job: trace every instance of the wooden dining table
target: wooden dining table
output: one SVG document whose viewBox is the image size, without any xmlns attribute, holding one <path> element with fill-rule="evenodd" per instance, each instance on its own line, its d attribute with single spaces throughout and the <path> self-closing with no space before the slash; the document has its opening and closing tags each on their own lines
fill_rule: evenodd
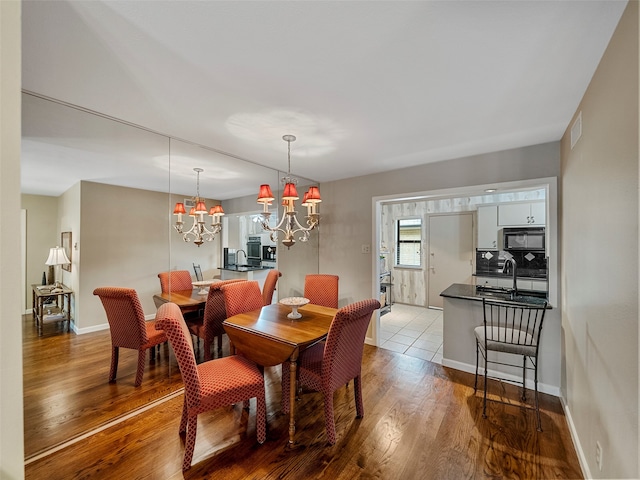
<svg viewBox="0 0 640 480">
<path fill-rule="evenodd" d="M 245 356 L 261 366 L 276 366 L 290 360 L 290 381 L 289 444 L 290 448 L 294 445 L 295 427 L 295 415 L 296 379 L 297 362 L 300 352 L 325 338 L 337 309 L 312 304 L 308 304 L 297 310 L 303 317 L 296 319 L 287 318 L 292 308 L 279 304 L 272 304 L 256 310 L 229 317 L 224 321 L 223 325 L 232 345 Z M 282 395 L 288 394 L 282 391 Z"/>
<path fill-rule="evenodd" d="M 169 302 L 175 303 L 180 309 L 183 314 L 204 309 L 207 300 L 208 292 L 200 294 L 198 288 L 194 289 L 159 293 L 154 295 L 153 298 L 157 309 L 163 304 Z"/>
</svg>

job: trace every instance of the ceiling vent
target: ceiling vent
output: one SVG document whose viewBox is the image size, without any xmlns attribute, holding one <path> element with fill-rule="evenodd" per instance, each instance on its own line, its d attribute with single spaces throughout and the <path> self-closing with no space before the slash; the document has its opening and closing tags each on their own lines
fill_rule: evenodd
<svg viewBox="0 0 640 480">
<path fill-rule="evenodd" d="M 578 115 L 571 128 L 571 148 L 572 150 L 580 138 L 582 134 L 582 115 L 581 110 Z"/>
</svg>

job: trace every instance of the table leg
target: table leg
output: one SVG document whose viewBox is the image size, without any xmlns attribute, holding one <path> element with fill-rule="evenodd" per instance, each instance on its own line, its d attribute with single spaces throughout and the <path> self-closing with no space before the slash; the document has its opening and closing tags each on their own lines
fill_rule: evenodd
<svg viewBox="0 0 640 480">
<path fill-rule="evenodd" d="M 297 387 L 296 376 L 297 364 L 296 360 L 290 360 L 290 390 L 289 394 L 290 398 L 289 405 L 290 403 L 289 435 L 289 447 L 292 447 L 294 444 L 295 426 L 295 411 L 296 391 Z"/>
<path fill-rule="evenodd" d="M 42 336 L 43 322 L 44 299 L 43 297 L 39 297 L 37 301 L 37 324 L 38 336 Z"/>
<path fill-rule="evenodd" d="M 70 293 L 66 295 L 66 308 L 67 316 L 66 314 L 67 320 L 67 332 L 69 333 L 71 332 L 70 325 L 70 319 L 71 321 L 70 313 L 71 305 L 70 307 L 71 295 Z M 63 300 L 63 307 L 64 305 L 64 298 Z"/>
</svg>

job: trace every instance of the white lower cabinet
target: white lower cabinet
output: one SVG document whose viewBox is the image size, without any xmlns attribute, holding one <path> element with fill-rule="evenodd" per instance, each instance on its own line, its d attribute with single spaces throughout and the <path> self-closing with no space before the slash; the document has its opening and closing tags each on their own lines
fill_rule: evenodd
<svg viewBox="0 0 640 480">
<path fill-rule="evenodd" d="M 533 280 L 531 281 L 532 287 L 531 285 L 531 290 L 536 291 L 548 291 L 548 287 L 547 282 L 546 280 Z"/>
<path fill-rule="evenodd" d="M 498 286 L 498 278 L 496 277 L 483 277 L 477 276 L 479 277 L 475 277 L 476 285 L 493 286 Z"/>
<path fill-rule="evenodd" d="M 476 285 L 480 285 L 500 287 L 504 287 L 509 288 L 513 286 L 513 281 L 511 278 L 499 277 L 486 277 L 476 276 Z M 547 282 L 544 280 L 532 280 L 519 278 L 517 281 L 517 289 L 536 291 L 547 291 Z"/>
</svg>

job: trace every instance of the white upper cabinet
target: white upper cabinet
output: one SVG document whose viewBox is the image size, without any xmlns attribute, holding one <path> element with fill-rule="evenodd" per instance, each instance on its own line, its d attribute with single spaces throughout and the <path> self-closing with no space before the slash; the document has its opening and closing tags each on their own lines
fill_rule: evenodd
<svg viewBox="0 0 640 480">
<path fill-rule="evenodd" d="M 498 249 L 498 209 L 497 205 L 490 205 L 488 206 L 479 206 L 477 210 L 477 234 L 478 238 L 477 243 L 477 248 L 482 249 Z"/>
<path fill-rule="evenodd" d="M 498 206 L 498 224 L 501 226 L 544 226 L 546 223 L 546 215 L 545 202 L 533 202 L 529 203 L 519 203 L 503 204 Z"/>
<path fill-rule="evenodd" d="M 546 206 L 545 202 L 534 202 L 530 204 L 531 206 L 531 210 L 532 224 L 534 225 L 545 226 L 546 222 Z"/>
</svg>

